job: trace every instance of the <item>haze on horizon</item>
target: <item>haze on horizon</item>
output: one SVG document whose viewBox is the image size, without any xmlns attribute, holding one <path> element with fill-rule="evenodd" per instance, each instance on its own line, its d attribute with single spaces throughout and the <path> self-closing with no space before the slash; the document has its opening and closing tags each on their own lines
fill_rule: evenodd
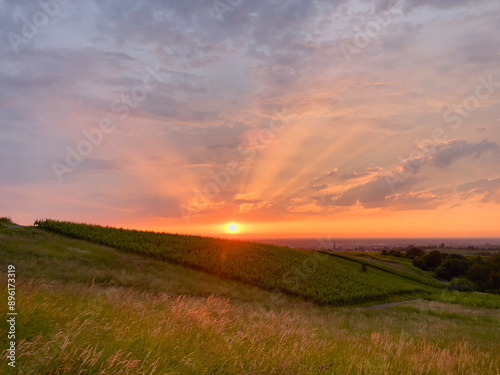
<svg viewBox="0 0 500 375">
<path fill-rule="evenodd" d="M 500 237 L 500 6 L 497 0 L 410 0 L 266 1 L 262 0 L 180 1 L 20 1 L 0 0 L 0 214 L 26 226 L 44 218 L 192 234 L 223 235 L 232 222 L 231 232 L 255 238 L 332 235 L 338 237 Z"/>
</svg>

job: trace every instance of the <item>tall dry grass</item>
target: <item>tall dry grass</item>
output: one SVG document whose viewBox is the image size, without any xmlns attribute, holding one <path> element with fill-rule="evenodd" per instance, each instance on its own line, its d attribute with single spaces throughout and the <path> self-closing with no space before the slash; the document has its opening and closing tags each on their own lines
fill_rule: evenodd
<svg viewBox="0 0 500 375">
<path fill-rule="evenodd" d="M 471 321 L 460 319 L 460 306 L 454 306 L 455 319 L 434 316 L 418 312 L 426 310 L 419 304 L 412 310 L 365 311 L 359 308 L 342 308 L 320 307 L 304 301 L 291 308 L 268 308 L 266 304 L 234 302 L 217 296 L 195 297 L 153 293 L 121 288 L 18 279 L 19 298 L 18 347 L 18 374 L 319 374 L 491 374 L 499 374 L 500 330 L 498 311 L 490 311 L 490 320 Z M 6 335 L 1 331 L 2 341 Z M 463 313 L 470 314 L 470 308 Z"/>
</svg>

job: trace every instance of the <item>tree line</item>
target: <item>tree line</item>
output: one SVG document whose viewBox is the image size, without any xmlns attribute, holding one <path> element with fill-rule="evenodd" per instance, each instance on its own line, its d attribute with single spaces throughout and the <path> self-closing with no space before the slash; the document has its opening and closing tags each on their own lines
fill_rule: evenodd
<svg viewBox="0 0 500 375">
<path fill-rule="evenodd" d="M 495 255 L 486 257 L 480 256 L 465 256 L 458 254 L 451 254 L 443 253 L 438 250 L 434 250 L 427 252 L 419 248 L 410 247 L 404 252 L 397 250 L 385 250 L 380 253 L 383 255 L 390 255 L 398 257 L 404 257 L 412 259 L 413 265 L 423 270 L 429 271 L 433 272 L 438 279 L 451 281 L 449 285 L 450 289 L 465 291 L 471 291 L 475 290 L 485 292 L 500 293 L 500 255 Z"/>
</svg>

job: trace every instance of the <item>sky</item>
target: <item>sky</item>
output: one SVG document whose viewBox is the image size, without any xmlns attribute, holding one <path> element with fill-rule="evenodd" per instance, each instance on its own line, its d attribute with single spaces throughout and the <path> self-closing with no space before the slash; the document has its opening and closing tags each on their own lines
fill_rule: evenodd
<svg viewBox="0 0 500 375">
<path fill-rule="evenodd" d="M 298 1 L 230 0 L 154 1 L 0 0 L 0 214 L 26 226 L 44 218 L 180 233 L 226 236 L 228 223 L 237 223 L 236 237 L 500 237 L 500 3 L 496 0 L 378 0 Z"/>
</svg>

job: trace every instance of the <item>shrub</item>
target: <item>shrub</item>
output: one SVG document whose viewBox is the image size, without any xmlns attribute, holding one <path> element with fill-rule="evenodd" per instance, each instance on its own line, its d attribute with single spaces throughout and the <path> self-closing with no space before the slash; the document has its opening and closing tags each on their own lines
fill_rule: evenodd
<svg viewBox="0 0 500 375">
<path fill-rule="evenodd" d="M 412 264 L 416 267 L 425 270 L 427 269 L 425 262 L 422 257 L 417 258 L 413 259 Z"/>
<path fill-rule="evenodd" d="M 459 277 L 461 278 L 453 278 L 448 286 L 449 291 L 450 290 L 455 290 L 463 292 L 471 292 L 476 290 L 477 288 L 476 284 L 473 282 L 464 277 Z"/>
<path fill-rule="evenodd" d="M 10 217 L 0 217 L 0 224 L 14 224 L 11 219 Z"/>
</svg>

